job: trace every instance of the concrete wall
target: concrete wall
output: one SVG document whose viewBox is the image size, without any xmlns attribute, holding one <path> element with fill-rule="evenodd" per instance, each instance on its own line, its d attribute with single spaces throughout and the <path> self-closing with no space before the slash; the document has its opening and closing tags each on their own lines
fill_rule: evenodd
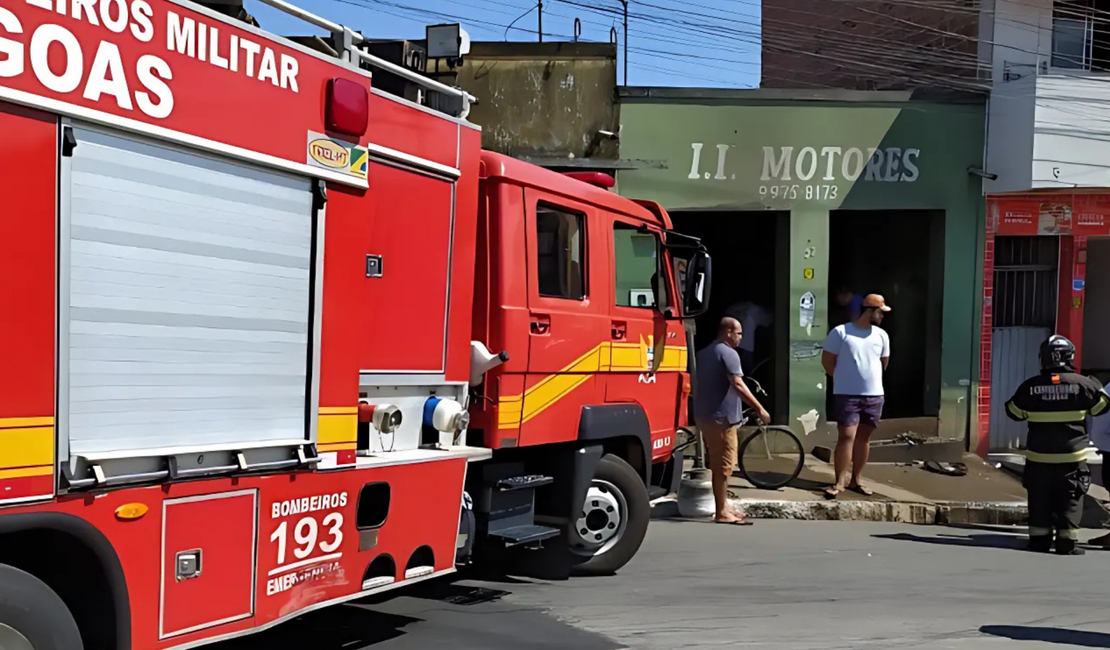
<svg viewBox="0 0 1110 650">
<path fill-rule="evenodd" d="M 472 109 L 469 120 L 483 127 L 483 148 L 517 157 L 617 159 L 617 141 L 598 137 L 598 130 L 617 132 L 619 128 L 619 111 L 616 101 L 616 46 L 608 43 L 475 43 L 452 81 L 480 99 Z"/>
<path fill-rule="evenodd" d="M 1037 80 L 1036 75 L 1030 74 L 1024 77 L 995 87 L 988 104 L 986 162 L 985 170 L 998 176 L 997 180 L 984 179 L 984 190 L 989 193 L 1020 191 L 1028 190 L 1032 181 L 1032 169 L 1031 162 L 1033 150 L 1035 114 L 1036 105 L 1034 99 Z"/>
<path fill-rule="evenodd" d="M 994 0 L 992 13 L 984 6 L 983 22 L 992 25 L 994 47 L 990 58 L 992 87 L 987 126 L 986 170 L 999 176 L 997 180 L 984 182 L 985 192 L 992 193 L 1029 190 L 1032 179 L 1031 161 L 1033 153 L 1035 106 L 1038 65 L 1048 60 L 1051 54 L 1051 0 Z"/>
</svg>

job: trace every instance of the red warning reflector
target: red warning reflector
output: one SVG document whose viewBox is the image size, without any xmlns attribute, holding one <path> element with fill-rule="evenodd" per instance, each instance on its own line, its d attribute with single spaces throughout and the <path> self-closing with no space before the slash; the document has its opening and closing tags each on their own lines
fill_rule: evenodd
<svg viewBox="0 0 1110 650">
<path fill-rule="evenodd" d="M 364 135 L 368 125 L 368 110 L 369 94 L 366 87 L 348 79 L 334 78 L 328 81 L 325 109 L 325 126 L 327 130 L 357 137 Z"/>
</svg>

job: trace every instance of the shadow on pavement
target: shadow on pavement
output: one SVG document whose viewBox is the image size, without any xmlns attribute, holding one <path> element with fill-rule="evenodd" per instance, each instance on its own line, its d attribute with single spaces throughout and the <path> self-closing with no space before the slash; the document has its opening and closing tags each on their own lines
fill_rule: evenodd
<svg viewBox="0 0 1110 650">
<path fill-rule="evenodd" d="M 1030 641 L 1041 641 L 1041 642 L 1092 648 L 1110 648 L 1110 634 L 1049 627 L 1017 626 L 1006 625 L 985 625 L 978 630 L 982 633 L 1013 640 Z"/>
<path fill-rule="evenodd" d="M 886 539 L 938 545 L 1005 549 L 1025 551 L 1028 540 L 1025 536 L 1001 534 L 947 535 L 923 536 L 907 533 L 897 533 L 895 534 L 876 534 L 871 537 L 878 539 Z"/>
<path fill-rule="evenodd" d="M 211 647 L 221 650 L 256 650 L 261 647 L 270 650 L 340 649 L 361 648 L 382 643 L 406 634 L 404 628 L 422 619 L 339 605 L 304 615 L 263 632 Z"/>
</svg>

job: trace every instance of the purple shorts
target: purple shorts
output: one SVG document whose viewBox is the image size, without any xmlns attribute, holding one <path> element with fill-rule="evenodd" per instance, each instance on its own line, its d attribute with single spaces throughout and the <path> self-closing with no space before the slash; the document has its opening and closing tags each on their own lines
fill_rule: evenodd
<svg viewBox="0 0 1110 650">
<path fill-rule="evenodd" d="M 841 426 L 853 426 L 861 423 L 868 426 L 875 427 L 880 423 L 884 401 L 884 396 L 864 396 L 834 395 L 833 404 L 833 410 L 831 419 Z"/>
</svg>

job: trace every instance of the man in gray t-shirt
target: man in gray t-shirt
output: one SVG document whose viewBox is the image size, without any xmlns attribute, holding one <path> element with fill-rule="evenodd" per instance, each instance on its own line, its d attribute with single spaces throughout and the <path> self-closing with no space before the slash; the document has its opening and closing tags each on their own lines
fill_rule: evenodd
<svg viewBox="0 0 1110 650">
<path fill-rule="evenodd" d="M 695 419 L 709 456 L 716 510 L 715 519 L 716 523 L 739 524 L 750 523 L 729 508 L 727 496 L 727 481 L 737 462 L 737 427 L 741 420 L 742 402 L 747 402 L 755 409 L 760 420 L 768 423 L 771 418 L 745 384 L 739 356 L 736 349 L 742 338 L 742 326 L 735 318 L 725 317 L 720 322 L 717 339 L 696 354 L 697 387 L 694 397 Z"/>
</svg>

